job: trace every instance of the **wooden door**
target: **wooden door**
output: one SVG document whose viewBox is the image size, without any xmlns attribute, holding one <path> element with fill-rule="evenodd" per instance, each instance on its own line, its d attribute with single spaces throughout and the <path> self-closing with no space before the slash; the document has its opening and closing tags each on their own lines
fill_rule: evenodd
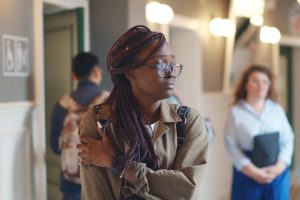
<svg viewBox="0 0 300 200">
<path fill-rule="evenodd" d="M 53 153 L 49 145 L 50 127 L 50 119 L 53 107 L 58 100 L 65 94 L 71 92 L 75 85 L 72 81 L 71 74 L 71 63 L 72 57 L 82 50 L 83 46 L 83 9 L 76 9 L 74 10 L 68 11 L 52 15 L 45 16 L 44 21 L 45 27 L 44 31 L 45 51 L 45 93 L 46 117 L 47 153 L 46 157 L 47 171 L 47 188 L 48 200 L 62 199 L 62 195 L 60 191 L 59 181 L 60 175 L 60 160 L 59 156 Z"/>
</svg>

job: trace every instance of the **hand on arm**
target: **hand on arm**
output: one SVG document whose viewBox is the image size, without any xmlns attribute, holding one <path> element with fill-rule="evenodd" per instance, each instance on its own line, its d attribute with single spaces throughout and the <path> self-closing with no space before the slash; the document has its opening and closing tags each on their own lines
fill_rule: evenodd
<svg viewBox="0 0 300 200">
<path fill-rule="evenodd" d="M 269 173 L 263 168 L 261 169 L 256 167 L 256 166 L 251 163 L 241 169 L 241 170 L 244 174 L 258 182 L 258 183 L 263 184 L 271 183 L 276 177 L 274 174 Z"/>
<path fill-rule="evenodd" d="M 282 162 L 284 161 L 278 160 L 277 163 L 271 166 L 264 168 L 263 169 L 266 173 L 271 174 L 276 177 L 283 173 L 283 172 L 286 168 L 287 167 L 286 163 Z"/>
<path fill-rule="evenodd" d="M 84 146 L 79 145 L 79 152 L 83 152 L 82 148 L 83 149 L 87 149 L 88 153 L 86 155 L 90 164 L 91 165 L 82 165 L 80 168 L 81 190 L 82 199 L 89 200 L 108 200 L 119 199 L 117 191 L 113 189 L 107 179 L 107 171 L 111 171 L 105 167 L 96 167 L 99 166 L 107 166 L 111 165 L 109 157 L 111 156 L 104 152 L 102 144 L 105 143 L 106 147 L 106 140 L 104 143 L 100 130 L 97 130 L 97 117 L 91 108 L 84 116 L 81 121 L 79 129 L 79 133 L 80 137 L 87 136 L 87 144 L 82 143 Z M 95 161 L 95 156 L 96 158 L 99 156 L 104 157 L 103 160 Z M 90 153 L 97 153 L 97 155 L 93 155 Z M 84 142 L 85 141 L 85 137 L 83 137 Z M 92 138 L 95 140 L 88 140 Z"/>
<path fill-rule="evenodd" d="M 80 164 L 87 165 L 94 165 L 100 167 L 104 167 L 111 168 L 112 164 L 113 156 L 114 158 L 115 153 L 114 149 L 108 137 L 103 132 L 102 128 L 98 128 L 98 133 L 100 136 L 101 140 L 98 140 L 91 137 L 85 134 L 80 134 L 80 139 L 81 143 L 77 145 L 77 147 L 79 151 L 78 155 L 80 159 Z"/>
<path fill-rule="evenodd" d="M 130 183 L 133 183 L 137 181 L 137 178 L 133 171 L 133 169 L 131 165 L 130 165 L 125 169 L 123 177 Z"/>
</svg>

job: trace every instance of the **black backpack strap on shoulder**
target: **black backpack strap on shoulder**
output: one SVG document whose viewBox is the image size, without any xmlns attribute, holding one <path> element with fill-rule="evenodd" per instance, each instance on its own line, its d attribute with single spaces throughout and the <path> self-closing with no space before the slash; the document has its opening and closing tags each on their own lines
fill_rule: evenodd
<svg viewBox="0 0 300 200">
<path fill-rule="evenodd" d="M 100 122 L 103 127 L 104 125 L 105 124 L 107 120 L 99 119 L 99 117 L 98 116 L 101 111 L 101 104 L 97 104 L 99 105 L 93 105 L 92 108 L 94 112 L 97 116 L 97 121 L 99 121 Z"/>
<path fill-rule="evenodd" d="M 183 121 L 176 123 L 177 135 L 177 152 L 181 146 L 184 142 L 184 135 L 186 120 L 187 114 L 189 113 L 190 109 L 189 107 L 185 106 L 180 106 L 177 111 L 177 113 L 181 119 Z"/>
<path fill-rule="evenodd" d="M 96 115 L 98 115 L 100 113 L 101 109 L 101 105 L 99 104 L 97 105 L 93 105 L 92 108 Z"/>
</svg>

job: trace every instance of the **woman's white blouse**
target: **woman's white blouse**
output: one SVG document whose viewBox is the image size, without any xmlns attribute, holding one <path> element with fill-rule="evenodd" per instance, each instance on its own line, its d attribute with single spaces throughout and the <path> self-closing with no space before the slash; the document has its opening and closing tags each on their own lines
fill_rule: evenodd
<svg viewBox="0 0 300 200">
<path fill-rule="evenodd" d="M 268 99 L 265 102 L 264 107 L 262 111 L 259 115 L 255 112 L 252 106 L 245 101 L 241 100 L 235 105 L 230 109 L 225 126 L 224 138 L 225 140 L 225 146 L 230 157 L 235 167 L 239 170 L 250 163 L 251 163 L 250 159 L 244 155 L 243 151 L 251 151 L 253 148 L 253 140 L 256 135 L 262 134 L 266 134 L 274 132 L 279 132 L 280 136 L 279 138 L 280 150 L 278 159 L 284 162 L 288 165 L 290 165 L 293 151 L 293 145 L 294 135 L 285 113 L 280 105 Z"/>
</svg>

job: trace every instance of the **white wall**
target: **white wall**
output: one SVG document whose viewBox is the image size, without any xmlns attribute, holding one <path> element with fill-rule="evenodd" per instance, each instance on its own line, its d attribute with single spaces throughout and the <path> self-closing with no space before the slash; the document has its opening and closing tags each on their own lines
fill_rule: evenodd
<svg viewBox="0 0 300 200">
<path fill-rule="evenodd" d="M 136 25 L 146 25 L 147 23 L 147 21 L 145 17 L 145 6 L 147 2 L 146 0 L 128 0 L 128 28 L 130 28 Z"/>
<path fill-rule="evenodd" d="M 223 141 L 223 128 L 228 109 L 230 105 L 230 96 L 222 93 L 203 93 L 202 89 L 203 75 L 202 50 L 202 46 L 196 31 L 171 26 L 170 31 L 170 43 L 176 58 L 176 62 L 181 62 L 184 66 L 183 71 L 177 82 L 176 87 L 181 98 L 184 104 L 197 109 L 205 117 L 209 117 L 215 126 L 216 136 L 210 148 L 210 156 L 202 184 L 198 193 L 197 199 L 216 200 L 226 199 L 230 191 L 231 169 L 232 171 L 231 164 L 226 154 Z"/>
<path fill-rule="evenodd" d="M 183 103 L 188 105 L 201 111 L 202 102 L 201 93 L 202 88 L 201 69 L 202 63 L 200 42 L 197 34 L 195 31 L 184 28 L 170 26 L 170 44 L 174 53 L 176 62 L 183 64 L 183 69 L 181 75 L 177 80 L 176 87 L 177 92 Z"/>
<path fill-rule="evenodd" d="M 225 151 L 223 139 L 223 129 L 227 113 L 231 100 L 231 96 L 220 93 L 216 93 L 206 94 L 202 94 L 203 103 L 201 111 L 206 117 L 210 118 L 215 128 L 216 135 L 212 144 L 210 148 L 210 158 L 205 174 L 203 182 L 200 193 L 202 194 L 201 199 L 210 200 L 229 200 L 229 197 L 231 186 L 232 165 Z"/>
<path fill-rule="evenodd" d="M 34 167 L 32 162 L 34 158 L 32 154 L 33 148 L 32 144 L 34 135 L 32 118 L 33 116 L 33 105 L 28 102 L 20 102 L 16 103 L 1 103 L 0 106 L 0 178 L 0 199 L 15 200 L 33 200 L 33 171 Z"/>
<path fill-rule="evenodd" d="M 293 172 L 294 174 L 292 178 L 292 181 L 298 181 L 296 182 L 300 183 L 300 132 L 300 94 L 299 89 L 300 81 L 299 77 L 300 73 L 300 47 L 296 48 L 293 48 L 293 56 L 292 54 L 293 62 L 293 90 L 293 111 L 294 117 L 293 115 L 294 121 L 295 142 L 295 152 L 294 156 L 295 160 L 295 167 Z"/>
</svg>

